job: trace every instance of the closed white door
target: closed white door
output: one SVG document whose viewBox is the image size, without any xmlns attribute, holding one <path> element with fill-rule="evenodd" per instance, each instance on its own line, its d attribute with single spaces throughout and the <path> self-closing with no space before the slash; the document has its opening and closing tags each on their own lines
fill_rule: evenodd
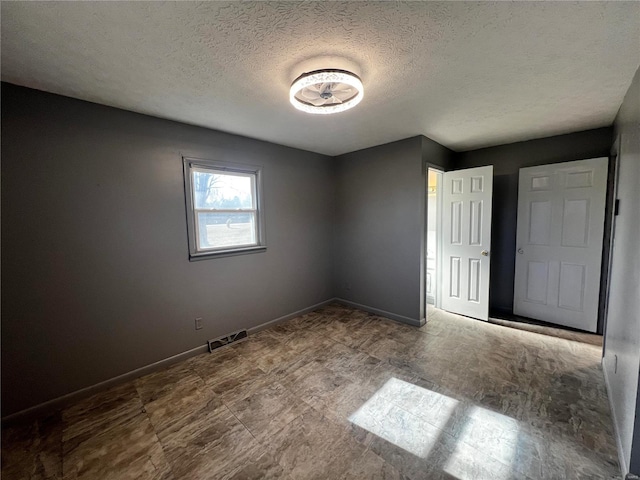
<svg viewBox="0 0 640 480">
<path fill-rule="evenodd" d="M 443 309 L 448 311 L 488 321 L 490 261 L 491 223 L 493 174 L 493 166 L 486 166 L 444 173 L 443 179 L 442 256 L 442 268 L 443 272 L 441 291 Z"/>
<path fill-rule="evenodd" d="M 596 332 L 599 295 L 608 163 L 607 157 L 520 169 L 516 251 L 516 265 L 514 295 L 514 313 L 528 317 L 592 332 Z"/>
</svg>

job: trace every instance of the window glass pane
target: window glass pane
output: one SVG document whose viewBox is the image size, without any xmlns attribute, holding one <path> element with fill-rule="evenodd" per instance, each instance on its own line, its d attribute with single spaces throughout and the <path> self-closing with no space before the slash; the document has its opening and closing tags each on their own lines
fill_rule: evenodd
<svg viewBox="0 0 640 480">
<path fill-rule="evenodd" d="M 256 245 L 257 243 L 256 235 L 255 216 L 255 212 L 231 213 L 204 213 L 198 212 L 199 245 L 200 249 L 210 249 L 235 246 Z"/>
<path fill-rule="evenodd" d="M 225 209 L 254 208 L 252 176 L 221 173 L 217 173 L 202 171 L 193 171 L 194 204 L 196 209 L 206 208 Z"/>
</svg>

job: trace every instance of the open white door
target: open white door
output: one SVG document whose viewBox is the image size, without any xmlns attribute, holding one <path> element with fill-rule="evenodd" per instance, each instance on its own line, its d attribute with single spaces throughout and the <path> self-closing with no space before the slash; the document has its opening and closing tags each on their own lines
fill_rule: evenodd
<svg viewBox="0 0 640 480">
<path fill-rule="evenodd" d="M 608 164 L 608 158 L 593 159 L 520 169 L 517 232 L 515 285 L 514 290 L 514 313 L 528 317 L 592 332 L 596 332 L 600 283 L 601 263 Z"/>
<path fill-rule="evenodd" d="M 442 250 L 442 268 L 443 272 L 441 290 L 443 309 L 448 311 L 488 321 L 490 261 L 491 224 L 492 202 L 493 166 L 486 166 L 444 173 L 443 185 Z"/>
</svg>

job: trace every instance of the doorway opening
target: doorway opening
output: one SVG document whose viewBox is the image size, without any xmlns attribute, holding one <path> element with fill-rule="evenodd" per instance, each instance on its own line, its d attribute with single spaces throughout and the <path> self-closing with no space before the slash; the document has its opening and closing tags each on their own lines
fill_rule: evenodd
<svg viewBox="0 0 640 480">
<path fill-rule="evenodd" d="M 440 308 L 441 297 L 440 293 L 441 273 L 441 267 L 440 262 L 442 245 L 439 236 L 441 230 L 442 216 L 442 181 L 443 171 L 429 167 L 427 178 L 427 223 L 426 280 L 425 282 L 427 306 L 427 316 L 432 313 L 434 308 Z"/>
</svg>

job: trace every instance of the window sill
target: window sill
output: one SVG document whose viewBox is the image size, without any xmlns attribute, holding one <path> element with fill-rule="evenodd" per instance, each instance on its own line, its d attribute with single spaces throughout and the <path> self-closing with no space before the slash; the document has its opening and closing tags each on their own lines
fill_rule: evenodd
<svg viewBox="0 0 640 480">
<path fill-rule="evenodd" d="M 219 250 L 208 252 L 203 252 L 195 254 L 190 254 L 189 261 L 197 261 L 215 258 L 227 257 L 232 256 L 249 254 L 260 253 L 265 252 L 267 248 L 265 244 L 260 246 L 257 246 L 241 248 L 237 248 L 224 250 Z"/>
</svg>

